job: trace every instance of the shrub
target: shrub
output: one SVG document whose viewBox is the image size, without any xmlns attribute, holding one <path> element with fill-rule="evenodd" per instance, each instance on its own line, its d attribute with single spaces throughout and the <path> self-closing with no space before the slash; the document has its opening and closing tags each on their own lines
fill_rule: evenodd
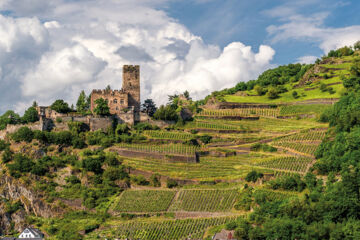
<svg viewBox="0 0 360 240">
<path fill-rule="evenodd" d="M 270 185 L 272 189 L 277 190 L 275 189 L 292 190 L 298 191 L 300 192 L 304 190 L 306 186 L 306 185 L 301 179 L 300 175 L 295 175 L 291 176 L 283 176 L 279 178 L 273 179 L 275 180 L 270 181 Z"/>
<path fill-rule="evenodd" d="M 17 178 L 21 176 L 21 174 L 30 172 L 32 169 L 32 168 L 34 165 L 33 161 L 26 156 L 21 154 L 14 154 L 13 158 L 14 162 L 13 164 L 9 164 L 7 165 L 10 171 L 10 174 L 15 177 L 17 177 Z"/>
<path fill-rule="evenodd" d="M 21 127 L 21 128 L 16 131 L 16 132 L 11 135 L 11 137 L 14 141 L 18 142 L 22 141 L 31 142 L 34 136 L 34 135 L 31 129 L 27 127 Z"/>
<path fill-rule="evenodd" d="M 266 89 L 259 85 L 255 85 L 254 89 L 256 93 L 260 96 L 264 95 L 266 93 Z"/>
<path fill-rule="evenodd" d="M 9 149 L 5 149 L 5 150 L 2 155 L 2 161 L 3 163 L 7 163 L 11 161 L 12 161 L 13 157 L 13 152 Z"/>
<path fill-rule="evenodd" d="M 327 85 L 323 83 L 322 84 L 321 82 L 320 87 L 321 92 L 326 92 L 327 90 Z"/>
<path fill-rule="evenodd" d="M 128 176 L 127 175 L 123 166 L 119 166 L 121 167 L 110 167 L 105 170 L 103 175 L 105 179 L 109 180 L 110 181 L 115 181 L 119 179 L 123 179 Z"/>
<path fill-rule="evenodd" d="M 178 186 L 178 184 L 176 180 L 172 179 L 167 179 L 167 180 L 166 184 L 167 188 L 173 188 Z"/>
<path fill-rule="evenodd" d="M 56 118 L 56 122 L 58 123 L 62 123 L 63 120 L 61 119 L 63 118 L 57 117 Z"/>
<path fill-rule="evenodd" d="M 76 149 L 82 149 L 86 147 L 86 143 L 85 142 L 81 137 L 75 136 L 74 135 L 72 142 L 72 146 Z"/>
<path fill-rule="evenodd" d="M 253 170 L 247 174 L 245 178 L 246 181 L 249 182 L 251 181 L 255 183 L 258 179 L 263 177 L 263 174 L 254 170 Z"/>
<path fill-rule="evenodd" d="M 73 184 L 77 184 L 81 183 L 80 179 L 76 176 L 72 175 L 73 176 L 69 176 L 65 178 L 65 181 L 68 183 Z"/>
<path fill-rule="evenodd" d="M 147 181 L 145 177 L 142 175 L 134 176 L 136 175 L 132 176 L 131 177 L 131 181 L 136 184 L 139 185 L 149 185 L 149 181 Z"/>
<path fill-rule="evenodd" d="M 276 152 L 277 150 L 278 149 L 267 144 L 256 143 L 252 145 L 251 144 L 250 150 L 253 151 L 257 151 L 272 152 Z"/>
<path fill-rule="evenodd" d="M 88 157 L 84 159 L 83 158 L 82 167 L 88 171 L 91 171 L 97 174 L 102 173 L 102 163 L 103 163 L 100 158 L 96 157 Z"/>
<path fill-rule="evenodd" d="M 114 141 L 113 138 L 109 137 L 104 137 L 106 138 L 101 139 L 100 145 L 104 148 L 107 148 L 113 145 Z"/>
<path fill-rule="evenodd" d="M 203 135 L 199 137 L 200 141 L 205 144 L 211 143 L 210 142 L 212 138 L 212 136 L 207 135 Z"/>
<path fill-rule="evenodd" d="M 293 91 L 292 94 L 293 98 L 295 99 L 299 98 L 299 96 L 297 92 L 298 91 Z"/>
<path fill-rule="evenodd" d="M 0 140 L 0 151 L 3 151 L 9 147 L 9 144 L 3 140 Z"/>
<path fill-rule="evenodd" d="M 124 134 L 128 134 L 130 130 L 127 124 L 118 124 L 115 131 L 116 136 L 119 136 Z"/>
<path fill-rule="evenodd" d="M 151 185 L 155 187 L 159 187 L 161 186 L 160 177 L 158 174 L 153 174 L 150 179 Z"/>
<path fill-rule="evenodd" d="M 269 87 L 268 92 L 267 90 L 267 94 L 266 94 L 269 99 L 274 99 L 278 98 L 278 94 L 279 94 L 278 90 L 274 87 Z"/>
</svg>

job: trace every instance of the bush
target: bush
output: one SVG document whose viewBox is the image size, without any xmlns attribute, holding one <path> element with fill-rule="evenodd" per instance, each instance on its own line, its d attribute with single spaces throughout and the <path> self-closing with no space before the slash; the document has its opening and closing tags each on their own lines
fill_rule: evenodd
<svg viewBox="0 0 360 240">
<path fill-rule="evenodd" d="M 0 152 L 6 150 L 9 146 L 9 144 L 3 140 L 0 140 Z"/>
<path fill-rule="evenodd" d="M 295 99 L 299 98 L 299 96 L 297 92 L 298 91 L 293 91 L 292 94 L 293 98 Z"/>
<path fill-rule="evenodd" d="M 121 167 L 110 167 L 105 170 L 103 175 L 105 179 L 109 180 L 110 181 L 115 181 L 119 179 L 123 179 L 128 176 L 127 175 L 123 166 L 119 166 Z"/>
<path fill-rule="evenodd" d="M 258 179 L 263 177 L 263 174 L 254 170 L 253 170 L 247 174 L 245 178 L 246 181 L 249 182 L 251 181 L 255 183 Z"/>
<path fill-rule="evenodd" d="M 322 84 L 321 82 L 320 87 L 321 92 L 326 92 L 327 90 L 327 85 L 323 83 Z"/>
<path fill-rule="evenodd" d="M 207 135 L 203 135 L 199 137 L 199 139 L 203 144 L 207 144 L 210 143 L 211 139 L 212 141 L 212 136 Z"/>
<path fill-rule="evenodd" d="M 178 184 L 176 180 L 172 179 L 167 179 L 167 180 L 166 184 L 167 188 L 173 188 L 178 186 Z"/>
<path fill-rule="evenodd" d="M 256 85 L 254 88 L 255 92 L 260 96 L 264 95 L 267 91 L 266 89 L 259 85 Z"/>
<path fill-rule="evenodd" d="M 269 99 L 274 99 L 278 98 L 279 94 L 278 96 L 279 93 L 278 90 L 274 87 L 269 87 L 268 92 L 267 90 L 267 94 L 266 94 Z"/>
<path fill-rule="evenodd" d="M 98 174 L 102 173 L 102 160 L 98 157 L 88 157 L 84 159 L 83 158 L 82 167 L 88 171 L 91 171 L 95 173 L 96 174 Z"/>
<path fill-rule="evenodd" d="M 270 181 L 270 185 L 272 189 L 276 190 L 277 189 L 290 190 L 299 191 L 300 192 L 304 190 L 306 186 L 306 185 L 302 180 L 300 176 L 301 175 L 295 175 L 291 176 L 283 176 Z"/>
<path fill-rule="evenodd" d="M 65 178 L 65 181 L 68 183 L 72 184 L 72 185 L 81 183 L 80 179 L 76 176 L 72 175 L 73 176 L 69 176 Z"/>
<path fill-rule="evenodd" d="M 56 117 L 56 121 L 55 119 L 56 123 L 62 123 L 63 122 L 62 118 L 58 117 Z"/>
<path fill-rule="evenodd" d="M 10 171 L 10 174 L 15 177 L 17 178 L 21 176 L 21 174 L 30 172 L 31 171 L 33 166 L 34 166 L 34 162 L 26 156 L 21 154 L 14 154 L 13 158 L 14 162 L 13 164 L 9 164 L 7 165 Z"/>
<path fill-rule="evenodd" d="M 250 150 L 253 151 L 257 151 L 272 152 L 276 152 L 277 150 L 278 149 L 267 144 L 256 143 L 252 145 L 251 144 Z"/>
<path fill-rule="evenodd" d="M 34 135 L 31 129 L 27 127 L 21 127 L 21 128 L 11 135 L 11 137 L 14 141 L 18 142 L 22 141 L 31 142 L 34 136 Z"/>
<path fill-rule="evenodd" d="M 72 142 L 72 144 L 73 148 L 78 149 L 82 149 L 86 147 L 86 143 L 85 142 L 81 137 L 75 136 L 74 135 Z"/>
<path fill-rule="evenodd" d="M 129 128 L 127 124 L 118 124 L 115 131 L 116 136 L 119 136 L 125 134 L 129 134 L 130 129 Z"/>
<path fill-rule="evenodd" d="M 145 185 L 143 186 L 149 185 L 149 181 L 147 181 L 145 177 L 142 175 L 133 175 L 135 176 L 131 176 L 131 181 L 136 184 L 139 185 Z"/>
<path fill-rule="evenodd" d="M 151 185 L 155 187 L 159 187 L 161 186 L 160 177 L 158 174 L 153 174 L 150 179 Z"/>
<path fill-rule="evenodd" d="M 9 149 L 8 148 L 6 149 L 5 150 L 2 155 L 2 161 L 3 163 L 7 163 L 11 161 L 12 161 L 13 157 L 13 152 Z"/>
</svg>

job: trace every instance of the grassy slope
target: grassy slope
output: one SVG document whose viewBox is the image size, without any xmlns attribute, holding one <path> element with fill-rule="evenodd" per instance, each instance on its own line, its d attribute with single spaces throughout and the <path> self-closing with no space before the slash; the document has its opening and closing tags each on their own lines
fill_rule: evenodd
<svg viewBox="0 0 360 240">
<path fill-rule="evenodd" d="M 228 102 L 237 102 L 241 103 L 245 102 L 258 103 L 284 103 L 301 101 L 313 99 L 332 98 L 339 98 L 341 93 L 344 88 L 342 84 L 334 85 L 330 86 L 336 91 L 333 95 L 328 92 L 321 92 L 319 88 L 321 83 L 328 84 L 339 82 L 341 82 L 340 77 L 339 79 L 340 74 L 348 74 L 351 64 L 352 56 L 349 57 L 342 57 L 341 60 L 346 62 L 339 64 L 320 64 L 321 67 L 328 69 L 333 72 L 333 77 L 328 79 L 324 79 L 322 78 L 320 82 L 316 82 L 299 88 L 294 88 L 293 86 L 294 84 L 289 83 L 284 85 L 289 91 L 280 95 L 280 97 L 276 99 L 270 99 L 265 96 L 245 96 L 227 95 L 223 98 Z M 297 91 L 297 92 L 300 97 L 296 99 L 293 98 L 292 93 L 293 91 Z M 256 95 L 256 91 L 252 90 L 250 91 L 246 91 L 247 94 L 252 95 Z M 306 88 L 311 88 L 315 87 L 317 88 L 313 90 L 305 91 Z M 316 76 L 323 77 L 325 73 L 320 73 Z"/>
</svg>

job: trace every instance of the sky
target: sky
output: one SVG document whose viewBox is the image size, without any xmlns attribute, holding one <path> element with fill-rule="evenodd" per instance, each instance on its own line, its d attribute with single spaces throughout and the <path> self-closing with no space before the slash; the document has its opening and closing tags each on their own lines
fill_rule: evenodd
<svg viewBox="0 0 360 240">
<path fill-rule="evenodd" d="M 166 103 L 167 95 L 183 93 L 187 89 L 194 100 L 198 100 L 216 90 L 232 87 L 239 82 L 255 79 L 264 71 L 282 64 L 297 63 L 311 63 L 331 50 L 347 45 L 352 45 L 360 39 L 360 1 L 354 0 L 271 0 L 112 0 L 0 0 L 0 114 L 10 109 L 21 113 L 36 100 L 39 105 L 49 105 L 57 99 L 62 99 L 74 105 L 81 90 L 89 94 L 92 89 L 102 89 L 109 84 L 114 89 L 121 89 L 122 80 L 122 66 L 128 64 L 141 65 L 141 100 L 152 98 L 158 105 Z"/>
</svg>

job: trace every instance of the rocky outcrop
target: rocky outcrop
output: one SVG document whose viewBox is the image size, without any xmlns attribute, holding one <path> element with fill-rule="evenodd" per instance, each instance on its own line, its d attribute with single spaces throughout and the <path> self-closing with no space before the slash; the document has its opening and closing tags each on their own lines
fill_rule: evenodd
<svg viewBox="0 0 360 240">
<path fill-rule="evenodd" d="M 38 192 L 33 190 L 29 187 L 24 184 L 19 180 L 13 178 L 3 173 L 0 177 L 0 199 L 4 199 L 9 200 L 14 202 L 19 200 L 22 204 L 23 208 L 11 214 L 5 211 L 5 207 L 0 205 L 0 233 L 4 234 L 13 228 L 17 231 L 22 230 L 26 225 L 26 215 L 32 214 L 36 216 L 40 216 L 46 218 L 54 217 L 63 213 L 63 210 L 57 207 L 54 207 L 47 203 L 43 200 L 43 196 Z"/>
</svg>

